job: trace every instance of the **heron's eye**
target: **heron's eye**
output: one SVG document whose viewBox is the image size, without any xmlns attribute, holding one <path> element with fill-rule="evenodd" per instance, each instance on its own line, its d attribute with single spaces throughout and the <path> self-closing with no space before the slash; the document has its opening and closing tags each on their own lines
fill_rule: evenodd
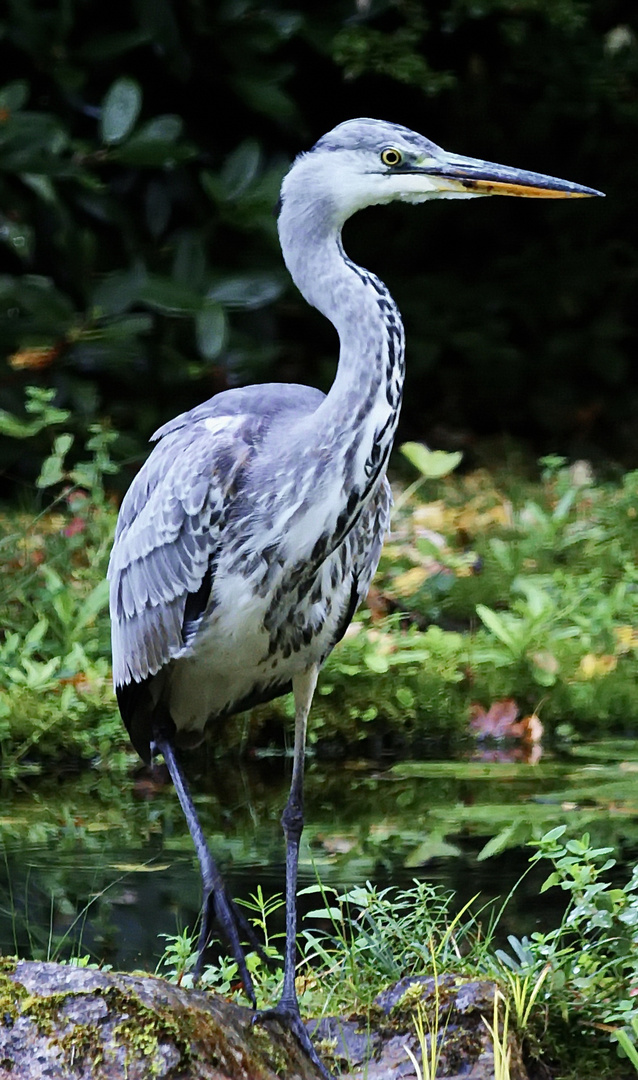
<svg viewBox="0 0 638 1080">
<path fill-rule="evenodd" d="M 381 152 L 381 160 L 384 165 L 391 167 L 397 166 L 403 161 L 403 156 L 399 150 L 392 147 L 388 147 Z"/>
</svg>

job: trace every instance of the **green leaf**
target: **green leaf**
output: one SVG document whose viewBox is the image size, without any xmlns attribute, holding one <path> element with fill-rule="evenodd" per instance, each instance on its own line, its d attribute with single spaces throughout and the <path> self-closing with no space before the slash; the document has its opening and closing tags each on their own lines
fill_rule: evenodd
<svg viewBox="0 0 638 1080">
<path fill-rule="evenodd" d="M 107 580 L 103 578 L 94 588 L 85 599 L 79 608 L 77 620 L 75 627 L 76 631 L 82 629 L 95 619 L 98 614 L 108 606 L 109 596 L 109 584 Z"/>
<path fill-rule="evenodd" d="M 209 170 L 202 170 L 200 173 L 200 182 L 203 189 L 210 200 L 216 203 L 221 200 L 225 200 L 226 194 L 222 181 L 218 175 Z"/>
<path fill-rule="evenodd" d="M 325 907 L 311 910 L 306 913 L 306 918 L 312 918 L 333 920 L 338 923 L 340 923 L 342 919 L 342 914 L 339 908 L 333 907 Z"/>
<path fill-rule="evenodd" d="M 268 81 L 262 77 L 241 74 L 232 78 L 229 85 L 249 107 L 259 113 L 269 117 L 280 124 L 295 124 L 299 119 L 299 110 L 292 97 L 279 87 L 272 78 Z M 276 71 L 271 69 L 271 73 L 276 75 Z"/>
<path fill-rule="evenodd" d="M 424 444 L 415 442 L 407 442 L 400 447 L 401 452 L 419 471 L 426 478 L 435 479 L 445 476 L 454 470 L 459 464 L 462 459 L 462 452 L 447 452 L 439 450 L 429 450 Z"/>
<path fill-rule="evenodd" d="M 248 187 L 257 174 L 260 163 L 260 149 L 258 144 L 255 140 L 249 139 L 240 144 L 227 158 L 221 171 L 220 177 L 228 198 L 233 199 L 238 199 Z"/>
<path fill-rule="evenodd" d="M 514 840 L 520 828 L 520 824 L 517 822 L 502 829 L 485 844 L 477 856 L 477 861 L 482 861 L 501 853 L 506 849 L 514 845 Z"/>
<path fill-rule="evenodd" d="M 24 421 L 5 410 L 0 410 L 0 434 L 14 438 L 26 438 L 31 437 L 39 432 L 44 425 L 37 421 Z"/>
<path fill-rule="evenodd" d="M 100 119 L 100 136 L 103 142 L 110 145 L 121 142 L 132 130 L 138 118 L 142 103 L 142 89 L 134 79 L 124 76 L 115 81 L 109 89 L 103 101 Z"/>
<path fill-rule="evenodd" d="M 413 708 L 415 703 L 415 696 L 412 690 L 407 687 L 398 687 L 395 694 L 397 701 L 401 707 L 407 710 Z"/>
<path fill-rule="evenodd" d="M 138 302 L 140 289 L 146 280 L 143 269 L 139 266 L 135 266 L 129 269 L 117 270 L 105 275 L 95 287 L 92 298 L 92 304 L 99 314 L 110 315 L 120 314 Z"/>
<path fill-rule="evenodd" d="M 29 97 L 30 89 L 28 82 L 25 80 L 15 80 L 0 89 L 0 108 L 13 112 L 22 108 L 26 103 Z"/>
<path fill-rule="evenodd" d="M 638 1072 L 638 1052 L 634 1044 L 625 1030 L 621 1028 L 617 1028 L 613 1034 L 619 1045 L 636 1070 Z"/>
<path fill-rule="evenodd" d="M 102 325 L 93 333 L 96 340 L 112 340 L 117 341 L 121 339 L 148 333 L 153 329 L 154 321 L 152 315 L 137 313 L 115 318 L 110 322 Z"/>
<path fill-rule="evenodd" d="M 175 281 L 197 289 L 201 288 L 206 268 L 206 253 L 203 238 L 200 231 L 196 229 L 184 229 L 175 234 L 175 254 L 172 269 L 172 277 Z"/>
<path fill-rule="evenodd" d="M 565 825 L 558 825 L 542 835 L 541 842 L 545 845 L 551 843 L 557 840 L 566 832 L 567 826 Z"/>
<path fill-rule="evenodd" d="M 87 61 L 99 61 L 121 55 L 125 52 L 145 44 L 150 40 L 150 35 L 145 31 L 135 30 L 130 31 L 107 33 L 101 33 L 94 38 L 87 40 L 78 50 L 76 55 Z"/>
<path fill-rule="evenodd" d="M 223 348 L 226 336 L 226 319 L 224 311 L 221 305 L 207 300 L 196 318 L 196 334 L 198 350 L 203 358 L 210 361 L 218 357 Z"/>
<path fill-rule="evenodd" d="M 215 300 L 229 308 L 239 308 L 254 309 L 262 307 L 276 300 L 283 292 L 285 285 L 281 276 L 273 274 L 245 274 L 226 278 L 218 284 L 209 289 L 207 296 L 210 300 Z"/>
<path fill-rule="evenodd" d="M 155 310 L 165 314 L 180 315 L 193 315 L 200 311 L 202 304 L 202 299 L 201 295 L 188 287 L 171 279 L 157 275 L 148 275 L 145 281 L 141 285 L 139 291 L 139 299 Z"/>
<path fill-rule="evenodd" d="M 73 319 L 74 309 L 70 298 L 59 290 L 51 279 L 41 275 L 31 274 L 24 274 L 20 279 L 17 287 L 16 298 L 38 321 L 47 322 L 62 333 Z"/>
<path fill-rule="evenodd" d="M 379 653 L 369 652 L 364 655 L 364 662 L 366 667 L 377 674 L 385 674 L 389 669 L 389 661 L 387 657 Z"/>
<path fill-rule="evenodd" d="M 558 872 L 554 871 L 549 875 L 543 883 L 539 891 L 542 894 L 548 890 L 561 882 L 561 877 Z"/>
<path fill-rule="evenodd" d="M 404 868 L 409 869 L 421 867 L 438 858 L 458 857 L 461 853 L 461 849 L 456 845 L 449 843 L 439 836 L 431 835 L 422 841 L 417 847 L 407 854 L 404 860 Z"/>
<path fill-rule="evenodd" d="M 486 627 L 510 649 L 514 652 L 516 651 L 516 643 L 514 638 L 499 615 L 491 609 L 482 604 L 476 604 L 476 611 L 477 614 Z"/>
<path fill-rule="evenodd" d="M 173 142 L 179 138 L 183 129 L 183 120 L 179 115 L 173 114 L 163 114 L 152 119 L 140 127 L 136 137 L 141 140 L 150 141 Z"/>
<path fill-rule="evenodd" d="M 425 537 L 421 537 L 417 539 L 416 544 L 417 551 L 421 554 L 437 560 L 441 559 L 441 546 L 436 544 L 431 540 Z"/>
<path fill-rule="evenodd" d="M 53 453 L 44 460 L 40 474 L 36 481 L 37 488 L 43 489 L 58 484 L 64 477 L 64 459 L 73 442 L 73 436 L 68 433 L 63 433 L 55 439 Z"/>
<path fill-rule="evenodd" d="M 71 415 L 68 410 L 56 408 L 53 404 L 56 392 L 53 388 L 30 386 L 26 389 L 27 397 L 25 404 L 25 410 L 29 413 L 37 416 L 42 428 L 53 424 L 66 422 Z"/>
<path fill-rule="evenodd" d="M 33 436 L 53 424 L 64 422 L 68 419 L 69 413 L 65 410 L 58 409 L 50 403 L 56 391 L 40 388 L 28 387 L 25 410 L 35 418 L 25 421 L 5 410 L 0 410 L 0 433 L 14 438 L 28 438 Z"/>
<path fill-rule="evenodd" d="M 193 146 L 183 143 L 177 144 L 171 139 L 152 139 L 137 134 L 113 150 L 112 159 L 126 165 L 142 167 L 172 169 L 196 156 L 197 152 Z"/>
<path fill-rule="evenodd" d="M 20 177 L 23 183 L 38 195 L 43 201 L 53 205 L 57 204 L 59 200 L 54 186 L 49 178 L 40 174 L 22 173 Z"/>
<path fill-rule="evenodd" d="M 67 454 L 73 444 L 74 436 L 69 433 L 62 433 L 54 439 L 54 453 L 61 458 Z"/>
</svg>

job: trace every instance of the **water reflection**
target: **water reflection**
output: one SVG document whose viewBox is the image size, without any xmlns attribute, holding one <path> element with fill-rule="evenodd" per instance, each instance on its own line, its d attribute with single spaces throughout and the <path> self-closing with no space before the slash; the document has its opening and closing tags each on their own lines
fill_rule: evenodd
<svg viewBox="0 0 638 1080">
<path fill-rule="evenodd" d="M 588 828 L 598 842 L 620 847 L 638 843 L 638 803 L 633 772 L 638 765 L 626 747 L 614 757 L 546 762 L 537 767 L 498 763 L 408 762 L 385 770 L 366 762 L 343 764 L 311 762 L 308 767 L 306 828 L 301 855 L 300 888 L 320 880 L 340 890 L 369 880 L 378 885 L 409 885 L 415 877 L 456 890 L 459 907 L 478 892 L 482 903 L 507 894 L 528 866 L 527 839 L 565 820 L 577 835 Z M 154 968 L 163 950 L 162 935 L 195 924 L 201 891 L 192 846 L 172 789 L 146 776 L 137 779 L 96 772 L 60 783 L 51 781 L 5 796 L 0 826 L 4 856 L 0 869 L 0 949 L 27 957 L 82 952 L 121 969 Z M 266 896 L 283 890 L 283 842 L 278 818 L 287 796 L 289 763 L 274 757 L 244 766 L 199 763 L 191 777 L 201 819 L 232 893 L 248 897 L 260 883 Z M 563 894 L 553 889 L 539 897 L 538 889 L 549 869 L 538 867 L 517 890 L 501 925 L 501 937 L 552 927 L 561 919 Z M 496 836 L 504 851 L 484 861 L 478 858 L 486 843 Z M 316 898 L 307 898 L 306 909 L 316 906 Z"/>
</svg>

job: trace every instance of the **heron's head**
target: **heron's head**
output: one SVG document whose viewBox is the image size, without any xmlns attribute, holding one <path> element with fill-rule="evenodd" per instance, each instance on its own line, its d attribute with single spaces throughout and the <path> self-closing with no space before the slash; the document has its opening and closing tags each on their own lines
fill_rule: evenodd
<svg viewBox="0 0 638 1080">
<path fill-rule="evenodd" d="M 394 201 L 421 202 L 436 198 L 469 198 L 495 194 L 533 197 L 562 198 L 601 195 L 597 190 L 544 175 L 450 153 L 414 131 L 399 125 L 367 118 L 344 122 L 322 137 L 309 152 L 298 157 L 284 181 L 282 195 L 284 202 L 289 190 L 303 191 L 306 201 L 316 200 L 330 207 L 334 220 L 341 223 L 358 210 L 369 205 Z"/>
</svg>

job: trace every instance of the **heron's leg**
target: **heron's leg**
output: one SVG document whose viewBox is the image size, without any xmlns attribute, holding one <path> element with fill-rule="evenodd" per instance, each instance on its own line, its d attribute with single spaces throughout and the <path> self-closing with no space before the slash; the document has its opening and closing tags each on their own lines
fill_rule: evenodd
<svg viewBox="0 0 638 1080">
<path fill-rule="evenodd" d="M 318 675 L 318 666 L 314 666 L 293 679 L 293 691 L 295 703 L 295 733 L 292 776 L 289 797 L 281 818 L 286 842 L 286 928 L 284 982 L 279 1005 L 299 1010 L 295 985 L 297 930 L 297 904 L 296 899 L 300 840 L 304 822 L 303 789 L 307 722 Z"/>
<path fill-rule="evenodd" d="M 303 828 L 303 786 L 306 733 L 308 716 L 317 680 L 319 666 L 315 665 L 293 679 L 293 691 L 295 703 L 295 735 L 292 778 L 289 797 L 282 816 L 282 821 L 286 842 L 286 933 L 283 989 L 278 1003 L 274 1008 L 263 1011 L 256 1016 L 257 1021 L 276 1019 L 285 1024 L 293 1033 L 306 1053 L 327 1080 L 331 1080 L 331 1075 L 318 1057 L 301 1018 L 295 984 L 297 929 L 297 907 L 296 902 L 299 850 L 300 840 Z"/>
<path fill-rule="evenodd" d="M 254 1008 L 256 1004 L 254 989 L 240 940 L 241 932 L 264 959 L 265 955 L 253 929 L 228 894 L 221 875 L 208 847 L 182 768 L 176 755 L 172 739 L 156 731 L 152 746 L 153 752 L 159 751 L 163 756 L 181 805 L 196 851 L 201 871 L 203 892 L 202 909 L 202 921 L 198 944 L 198 955 L 194 973 L 195 981 L 201 976 L 204 952 L 210 938 L 214 919 L 216 919 L 229 943 L 232 954 L 238 966 L 240 977 L 246 993 Z"/>
</svg>

